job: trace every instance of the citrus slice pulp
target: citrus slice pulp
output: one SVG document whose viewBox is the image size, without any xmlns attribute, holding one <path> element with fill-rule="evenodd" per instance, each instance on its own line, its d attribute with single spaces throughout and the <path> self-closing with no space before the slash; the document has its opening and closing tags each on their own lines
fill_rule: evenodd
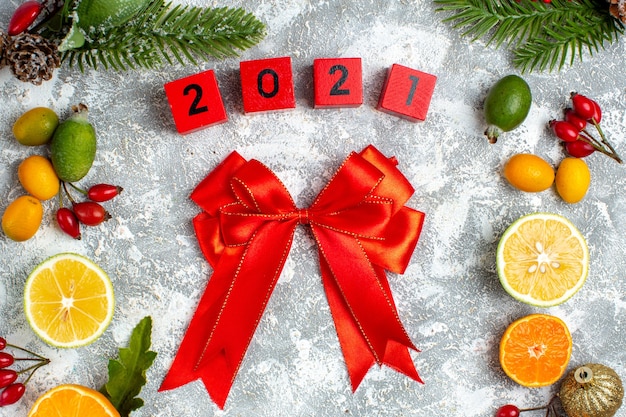
<svg viewBox="0 0 626 417">
<path fill-rule="evenodd" d="M 568 220 L 560 215 L 548 213 L 535 213 L 521 217 L 505 231 L 498 244 L 496 260 L 498 274 L 503 288 L 516 299 L 531 305 L 542 307 L 554 306 L 562 303 L 574 295 L 583 285 L 588 274 L 589 264 L 588 248 L 585 239 L 577 228 Z"/>
<path fill-rule="evenodd" d="M 112 318 L 114 309 L 114 294 L 112 284 L 106 273 L 92 261 L 80 255 L 69 253 L 62 253 L 49 258 L 37 266 L 27 278 L 24 294 L 24 303 L 26 318 L 37 335 L 53 346 L 67 348 L 82 346 L 94 342 L 108 326 Z"/>
<path fill-rule="evenodd" d="M 571 335 L 565 323 L 557 317 L 544 314 L 532 314 L 514 321 L 507 329 L 503 335 L 500 344 L 499 356 L 501 367 L 508 376 L 519 384 L 528 387 L 539 387 L 551 385 L 557 381 L 564 373 L 570 360 L 572 349 L 572 340 Z"/>
<path fill-rule="evenodd" d="M 41 395 L 33 405 L 27 417 L 46 417 L 50 416 L 67 417 L 81 416 L 98 417 L 120 417 L 119 413 L 105 396 L 99 392 L 90 388 L 78 385 L 70 384 L 62 384 Z"/>
</svg>

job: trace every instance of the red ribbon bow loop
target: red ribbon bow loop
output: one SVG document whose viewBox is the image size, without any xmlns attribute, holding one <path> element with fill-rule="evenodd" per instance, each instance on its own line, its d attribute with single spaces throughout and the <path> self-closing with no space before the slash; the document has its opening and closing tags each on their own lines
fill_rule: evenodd
<svg viewBox="0 0 626 417">
<path fill-rule="evenodd" d="M 204 210 L 192 220 L 200 248 L 214 270 L 169 371 L 159 390 L 172 389 L 201 378 L 214 403 L 223 408 L 236 374 L 284 265 L 298 224 L 308 224 L 317 243 L 322 279 L 353 389 L 355 390 L 373 364 L 387 365 L 422 383 L 411 359 L 409 349 L 416 350 L 400 321 L 385 270 L 403 274 L 416 247 L 425 214 L 404 206 L 415 190 L 397 168 L 395 159 L 386 157 L 371 145 L 360 153 L 351 153 L 308 209 L 298 209 L 285 187 L 272 171 L 256 160 L 247 161 L 234 151 L 196 187 L 190 198 Z"/>
</svg>

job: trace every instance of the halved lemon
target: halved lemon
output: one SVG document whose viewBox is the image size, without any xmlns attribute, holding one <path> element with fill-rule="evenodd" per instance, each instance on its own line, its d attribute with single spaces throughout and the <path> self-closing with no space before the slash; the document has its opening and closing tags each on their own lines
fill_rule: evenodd
<svg viewBox="0 0 626 417">
<path fill-rule="evenodd" d="M 497 250 L 496 264 L 499 277 L 503 288 L 516 299 L 535 306 L 546 307 L 558 305 L 569 299 L 583 286 L 589 271 L 589 256 L 587 244 L 580 231 L 565 217 L 550 213 L 534 213 L 520 218 L 507 229 L 501 238 Z"/>
<path fill-rule="evenodd" d="M 39 397 L 30 410 L 28 417 L 73 417 L 78 416 L 101 417 L 120 417 L 119 413 L 105 396 L 99 392 L 90 388 L 73 384 L 62 384 L 48 391 Z"/>
<path fill-rule="evenodd" d="M 113 316 L 114 306 L 114 292 L 110 279 L 100 267 L 86 257 L 71 253 L 62 253 L 49 258 L 37 266 L 31 273 L 27 279 L 24 292 L 24 307 L 26 317 L 35 333 L 48 343 L 56 347 L 71 348 L 86 345 L 95 341 L 107 328 Z"/>
</svg>

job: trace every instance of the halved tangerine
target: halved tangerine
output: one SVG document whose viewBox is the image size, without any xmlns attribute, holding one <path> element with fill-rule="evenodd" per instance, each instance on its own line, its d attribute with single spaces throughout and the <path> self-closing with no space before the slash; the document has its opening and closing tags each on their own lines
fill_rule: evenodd
<svg viewBox="0 0 626 417">
<path fill-rule="evenodd" d="M 529 387 L 540 387 L 550 385 L 558 381 L 565 371 L 570 360 L 572 349 L 572 340 L 571 335 L 566 325 L 559 317 L 543 314 L 532 314 L 514 321 L 507 329 L 501 338 L 499 357 L 502 368 L 509 377 L 521 385 Z"/>
<path fill-rule="evenodd" d="M 120 417 L 119 413 L 107 398 L 99 392 L 90 388 L 84 386 L 72 384 L 62 384 L 41 395 L 33 405 L 27 417 L 74 417 L 78 416 L 101 417 Z"/>
</svg>

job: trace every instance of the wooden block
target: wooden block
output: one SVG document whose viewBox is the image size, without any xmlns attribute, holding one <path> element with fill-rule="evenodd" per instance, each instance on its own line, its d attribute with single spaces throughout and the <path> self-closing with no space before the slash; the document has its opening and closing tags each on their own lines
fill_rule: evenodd
<svg viewBox="0 0 626 417">
<path fill-rule="evenodd" d="M 403 66 L 395 64 L 388 71 L 387 78 L 380 97 L 377 107 L 378 110 L 401 117 L 414 122 L 425 120 L 436 83 L 436 76 Z"/>
<path fill-rule="evenodd" d="M 244 61 L 240 62 L 240 73 L 242 92 L 244 111 L 246 113 L 261 112 L 292 109 L 296 107 L 292 69 L 290 57 L 281 57 L 258 60 Z"/>
<path fill-rule="evenodd" d="M 314 87 L 314 108 L 357 107 L 363 104 L 362 64 L 360 58 L 325 58 L 323 59 L 315 59 L 313 65 Z"/>
<path fill-rule="evenodd" d="M 182 134 L 187 134 L 197 130 L 217 124 L 226 122 L 228 119 L 215 75 L 213 70 L 208 70 L 203 72 L 166 83 L 164 87 L 173 116 L 177 131 Z"/>
</svg>

